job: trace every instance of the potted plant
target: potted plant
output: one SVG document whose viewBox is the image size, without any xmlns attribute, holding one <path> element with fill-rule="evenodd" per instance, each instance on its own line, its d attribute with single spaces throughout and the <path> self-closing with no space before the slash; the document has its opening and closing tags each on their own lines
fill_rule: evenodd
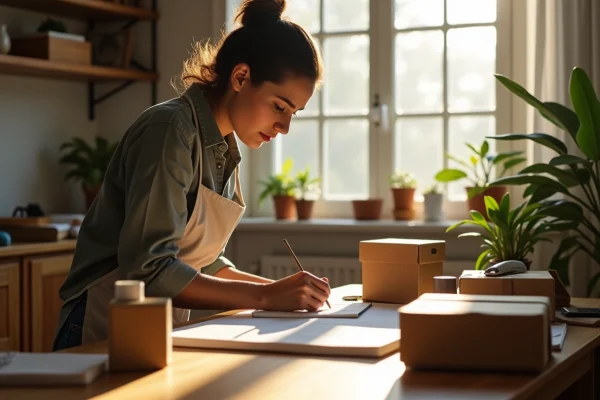
<svg viewBox="0 0 600 400">
<path fill-rule="evenodd" d="M 379 198 L 368 198 L 370 199 L 354 200 L 352 202 L 353 212 L 355 220 L 377 220 L 380 218 L 383 204 L 383 199 Z"/>
<path fill-rule="evenodd" d="M 496 180 L 491 185 L 527 185 L 523 196 L 531 202 L 544 200 L 556 194 L 563 196 L 565 200 L 559 209 L 555 209 L 555 215 L 567 223 L 575 223 L 573 231 L 562 240 L 551 260 L 549 268 L 556 270 L 562 282 L 569 284 L 568 270 L 570 257 L 577 251 L 583 251 L 600 264 L 600 173 L 600 101 L 587 74 L 583 69 L 576 67 L 571 72 L 569 92 L 573 109 L 554 102 L 543 102 L 536 98 L 521 86 L 503 75 L 496 75 L 497 80 L 509 90 L 534 107 L 545 118 L 561 129 L 567 132 L 577 146 L 577 152 L 570 154 L 564 142 L 553 136 L 543 133 L 498 135 L 491 138 L 498 140 L 530 140 L 557 153 L 548 163 L 537 163 L 523 169 L 517 175 Z M 600 278 L 600 273 L 596 273 L 591 279 L 588 285 L 588 296 L 591 294 Z M 584 194 L 580 196 L 571 190 L 579 186 Z"/>
<path fill-rule="evenodd" d="M 414 218 L 414 194 L 417 186 L 417 182 L 413 174 L 398 169 L 390 176 L 389 181 L 393 196 L 394 204 L 394 216 L 396 220 L 410 220 Z"/>
<path fill-rule="evenodd" d="M 283 164 L 281 173 L 270 175 L 267 180 L 259 181 L 264 187 L 263 191 L 259 194 L 259 206 L 270 195 L 273 200 L 275 211 L 275 215 L 276 219 L 285 220 L 293 219 L 295 215 L 295 200 L 294 191 L 296 183 L 290 174 L 293 164 L 292 159 L 287 159 Z"/>
<path fill-rule="evenodd" d="M 513 260 L 523 261 L 529 270 L 531 262 L 527 255 L 533 253 L 535 244 L 541 241 L 552 242 L 545 236 L 550 232 L 568 230 L 573 228 L 576 224 L 572 222 L 568 223 L 562 221 L 558 218 L 552 216 L 555 210 L 561 206 L 561 201 L 531 202 L 522 203 L 514 209 L 510 209 L 510 194 L 505 192 L 499 204 L 492 196 L 484 196 L 487 219 L 480 213 L 474 210 L 470 211 L 471 219 L 461 221 L 449 227 L 447 232 L 465 224 L 471 224 L 483 228 L 472 232 L 462 233 L 458 237 L 474 236 L 482 238 L 482 246 L 483 250 L 476 261 L 475 269 L 483 269 L 500 261 Z"/>
<path fill-rule="evenodd" d="M 86 202 L 86 208 L 88 210 L 101 188 L 108 165 L 118 145 L 118 141 L 113 143 L 104 138 L 97 136 L 94 140 L 94 146 L 90 146 L 87 142 L 80 138 L 74 136 L 70 141 L 63 143 L 60 147 L 60 151 L 64 152 L 59 162 L 63 164 L 71 165 L 74 167 L 66 173 L 65 180 L 73 180 L 81 182 Z"/>
<path fill-rule="evenodd" d="M 468 210 L 475 210 L 484 215 L 486 210 L 484 202 L 484 196 L 492 196 L 498 203 L 507 190 L 506 186 L 490 186 L 493 171 L 496 172 L 496 178 L 503 177 L 509 169 L 526 161 L 521 151 L 514 151 L 496 154 L 489 154 L 489 143 L 485 139 L 479 148 L 469 143 L 465 143 L 472 153 L 468 162 L 450 154 L 446 156 L 463 168 L 445 168 L 436 174 L 435 179 L 439 182 L 447 183 L 464 179 L 469 179 L 470 185 L 466 187 L 468 203 Z M 495 168 L 502 163 L 503 169 L 499 173 Z"/>
<path fill-rule="evenodd" d="M 300 220 L 309 220 L 312 216 L 313 208 L 315 200 L 319 193 L 319 189 L 316 183 L 320 182 L 320 178 L 310 178 L 310 170 L 308 166 L 304 171 L 299 171 L 296 177 L 296 188 L 298 195 L 295 201 L 297 217 Z"/>
<path fill-rule="evenodd" d="M 423 191 L 424 200 L 423 204 L 424 206 L 424 210 L 423 219 L 426 221 L 439 221 L 443 219 L 443 192 L 438 184 L 434 183 L 428 187 Z"/>
</svg>

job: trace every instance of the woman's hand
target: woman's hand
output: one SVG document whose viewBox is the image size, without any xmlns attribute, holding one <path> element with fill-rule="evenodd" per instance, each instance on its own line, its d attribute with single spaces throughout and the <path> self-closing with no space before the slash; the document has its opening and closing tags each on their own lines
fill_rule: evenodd
<svg viewBox="0 0 600 400">
<path fill-rule="evenodd" d="M 330 289 L 327 278 L 319 278 L 306 271 L 301 271 L 295 274 L 264 286 L 265 304 L 264 309 L 284 311 L 305 310 L 314 311 L 321 308 L 330 295 Z"/>
</svg>

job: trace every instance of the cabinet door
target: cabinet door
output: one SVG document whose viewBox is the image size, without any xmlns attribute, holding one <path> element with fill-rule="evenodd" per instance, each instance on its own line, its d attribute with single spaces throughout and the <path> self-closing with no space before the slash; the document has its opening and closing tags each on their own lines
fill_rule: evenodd
<svg viewBox="0 0 600 400">
<path fill-rule="evenodd" d="M 52 345 L 57 326 L 59 312 L 62 305 L 58 292 L 68 273 L 73 259 L 73 253 L 66 254 L 32 257 L 25 258 L 25 263 L 29 275 L 30 305 L 29 326 L 27 330 L 29 335 L 30 350 L 34 352 L 43 352 L 52 351 Z"/>
<path fill-rule="evenodd" d="M 0 351 L 20 351 L 21 344 L 20 329 L 21 315 L 20 292 L 20 262 L 14 260 L 0 260 Z"/>
</svg>

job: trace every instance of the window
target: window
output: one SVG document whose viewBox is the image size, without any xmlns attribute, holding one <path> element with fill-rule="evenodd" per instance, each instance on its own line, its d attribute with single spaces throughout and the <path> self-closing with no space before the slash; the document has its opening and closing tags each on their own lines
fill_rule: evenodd
<svg viewBox="0 0 600 400">
<path fill-rule="evenodd" d="M 319 217 L 352 216 L 350 200 L 377 197 L 385 198 L 384 213 L 392 208 L 388 177 L 397 168 L 414 173 L 419 183 L 417 197 L 423 188 L 434 182 L 435 173 L 449 164 L 445 152 L 468 159 L 466 140 L 479 145 L 485 136 L 494 135 L 503 110 L 497 106 L 494 73 L 505 71 L 508 60 L 497 57 L 503 35 L 497 34 L 507 23 L 497 16 L 507 15 L 508 0 L 288 0 L 287 14 L 315 36 L 321 48 L 325 67 L 324 86 L 292 122 L 289 134 L 280 137 L 251 156 L 253 186 L 256 180 L 280 169 L 284 159 L 292 157 L 295 171 L 308 167 L 322 178 L 321 197 L 315 211 Z M 466 194 L 463 182 L 448 185 L 447 217 L 452 218 L 464 213 Z M 386 105 L 389 110 L 381 124 L 374 124 L 371 111 L 376 101 Z M 272 207 L 268 204 L 259 209 L 252 198 L 253 215 L 270 215 Z M 228 12 L 233 10 L 240 0 L 228 0 Z M 496 142 L 490 141 L 492 151 Z"/>
</svg>

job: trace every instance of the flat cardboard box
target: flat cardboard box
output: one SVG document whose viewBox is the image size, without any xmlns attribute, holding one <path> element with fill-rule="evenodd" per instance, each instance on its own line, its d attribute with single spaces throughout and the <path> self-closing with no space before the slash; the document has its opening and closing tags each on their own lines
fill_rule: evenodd
<svg viewBox="0 0 600 400">
<path fill-rule="evenodd" d="M 89 42 L 70 39 L 50 33 L 36 34 L 19 37 L 12 37 L 11 54 L 19 56 L 38 58 L 56 62 L 90 65 L 92 56 L 91 47 L 91 43 Z"/>
<path fill-rule="evenodd" d="M 435 240 L 423 240 L 392 238 L 373 240 L 367 240 L 359 242 L 359 258 L 362 264 L 362 274 L 363 296 L 364 301 L 406 304 L 414 300 L 424 293 L 433 292 L 433 276 L 443 275 L 443 263 L 445 259 L 445 241 Z"/>
<path fill-rule="evenodd" d="M 487 296 L 480 301 L 476 301 L 479 296 L 466 300 L 459 295 L 450 294 L 435 298 L 427 295 L 399 308 L 401 335 L 400 359 L 407 367 L 417 369 L 510 372 L 540 372 L 545 368 L 551 356 L 551 336 L 548 315 L 548 305 L 538 300 L 530 301 L 527 295 L 521 303 L 501 298 L 499 302 L 493 301 Z"/>
<path fill-rule="evenodd" d="M 533 296 L 545 296 L 549 297 L 551 304 L 551 309 L 555 310 L 555 284 L 554 279 L 548 271 L 527 271 L 526 273 L 494 277 L 486 277 L 483 270 L 465 270 L 461 275 L 458 282 L 460 294 L 512 295 Z M 550 320 L 554 321 L 554 312 Z"/>
</svg>

